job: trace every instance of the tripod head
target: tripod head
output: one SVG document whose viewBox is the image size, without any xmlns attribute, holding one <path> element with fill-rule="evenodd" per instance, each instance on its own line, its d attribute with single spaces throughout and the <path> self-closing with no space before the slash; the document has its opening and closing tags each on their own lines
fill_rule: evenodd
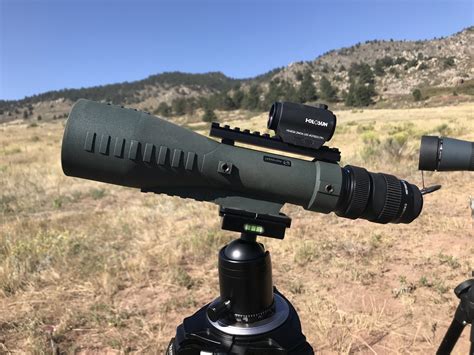
<svg viewBox="0 0 474 355">
<path fill-rule="evenodd" d="M 219 272 L 220 298 L 210 305 L 207 312 L 209 319 L 215 323 L 224 318 L 227 324 L 238 323 L 250 324 L 270 318 L 275 314 L 276 310 L 273 289 L 271 261 L 269 252 L 265 250 L 264 246 L 256 241 L 257 235 L 283 239 L 286 228 L 290 227 L 291 219 L 284 214 L 274 215 L 257 214 L 246 211 L 221 207 L 218 214 L 222 217 L 222 229 L 241 233 L 240 237 L 222 248 L 219 254 Z"/>
<path fill-rule="evenodd" d="M 203 350 L 209 353 L 256 354 L 293 354 L 312 355 L 313 351 L 302 332 L 299 318 L 294 308 L 288 300 L 273 287 L 271 259 L 270 254 L 261 243 L 257 242 L 257 235 L 283 239 L 286 228 L 290 227 L 291 219 L 281 213 L 275 214 L 260 214 L 238 209 L 220 206 L 219 214 L 222 218 L 222 229 L 241 233 L 239 237 L 220 249 L 218 265 L 220 296 L 190 317 L 186 318 L 177 330 L 175 338 L 171 340 L 167 354 L 170 355 L 196 353 Z"/>
</svg>

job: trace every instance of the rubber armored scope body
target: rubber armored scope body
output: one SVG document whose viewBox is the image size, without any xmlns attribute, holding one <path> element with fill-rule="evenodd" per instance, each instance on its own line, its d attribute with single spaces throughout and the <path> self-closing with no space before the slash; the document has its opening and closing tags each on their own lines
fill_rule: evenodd
<svg viewBox="0 0 474 355">
<path fill-rule="evenodd" d="M 445 137 L 427 136 L 422 136 L 419 159 L 419 170 L 435 171 L 474 171 L 474 142 L 472 142 Z"/>
<path fill-rule="evenodd" d="M 127 108 L 80 99 L 73 107 L 68 118 L 62 145 L 62 167 L 66 175 L 137 188 L 145 192 L 163 193 L 203 201 L 211 201 L 225 207 L 240 209 L 257 213 L 277 214 L 284 203 L 299 205 L 308 210 L 325 213 L 335 212 L 339 216 L 353 219 L 361 218 L 380 223 L 410 223 L 421 213 L 423 201 L 418 187 L 388 174 L 369 172 L 363 168 L 349 165 L 342 168 L 337 163 L 317 160 L 312 161 L 221 143 L 147 113 Z"/>
</svg>

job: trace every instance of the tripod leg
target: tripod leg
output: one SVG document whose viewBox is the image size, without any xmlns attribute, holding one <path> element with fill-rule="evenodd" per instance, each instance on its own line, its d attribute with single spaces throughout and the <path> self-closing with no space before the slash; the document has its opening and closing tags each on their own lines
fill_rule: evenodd
<svg viewBox="0 0 474 355">
<path fill-rule="evenodd" d="M 473 355 L 474 355 L 474 325 L 472 322 L 471 325 L 471 329 L 470 340 L 471 344 L 470 349 L 470 353 L 468 354 Z"/>
<path fill-rule="evenodd" d="M 436 354 L 439 355 L 446 355 L 451 353 L 465 326 L 465 323 L 459 321 L 459 315 L 462 310 L 459 305 L 456 311 L 456 314 L 443 339 L 440 345 Z"/>
</svg>

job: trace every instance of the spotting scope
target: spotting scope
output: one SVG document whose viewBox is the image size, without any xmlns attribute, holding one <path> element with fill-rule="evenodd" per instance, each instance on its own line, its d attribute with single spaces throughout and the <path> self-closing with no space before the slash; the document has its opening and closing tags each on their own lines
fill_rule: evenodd
<svg viewBox="0 0 474 355">
<path fill-rule="evenodd" d="M 474 171 L 474 142 L 472 142 L 446 137 L 426 136 L 422 136 L 419 158 L 419 170 L 435 171 Z"/>
<path fill-rule="evenodd" d="M 288 203 L 301 206 L 307 210 L 324 213 L 334 212 L 339 216 L 353 219 L 360 218 L 379 223 L 411 223 L 420 213 L 424 202 L 418 187 L 389 174 L 368 172 L 365 168 L 348 165 L 341 168 L 337 162 L 340 158 L 338 149 L 326 147 L 322 144 L 331 138 L 336 124 L 336 117 L 324 104 L 316 107 L 284 102 L 275 103 L 270 112 L 268 127 L 276 132 L 274 136 L 212 124 L 211 135 L 221 138 L 219 142 L 165 120 L 137 110 L 82 99 L 75 103 L 68 117 L 62 144 L 62 167 L 66 175 L 137 188 L 145 192 L 160 193 L 216 203 L 222 207 L 239 209 L 254 213 L 277 215 L 283 204 Z M 312 160 L 273 153 L 274 149 L 309 156 Z M 271 152 L 234 145 L 235 141 L 272 149 Z"/>
</svg>

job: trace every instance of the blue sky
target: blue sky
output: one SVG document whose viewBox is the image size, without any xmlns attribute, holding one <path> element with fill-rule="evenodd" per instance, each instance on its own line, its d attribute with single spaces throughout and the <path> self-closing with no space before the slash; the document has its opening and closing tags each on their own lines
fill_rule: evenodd
<svg viewBox="0 0 474 355">
<path fill-rule="evenodd" d="M 137 80 L 159 72 L 176 70 L 191 72 L 221 71 L 229 76 L 240 78 L 253 76 L 294 61 L 309 60 L 329 50 L 371 39 L 424 39 L 449 35 L 474 23 L 473 1 L 459 0 L 407 0 L 403 1 L 375 0 L 332 1 L 208 0 L 204 1 L 180 0 L 169 1 L 117 0 L 0 0 L 0 99 L 16 99 L 50 90 L 90 86 L 116 82 Z"/>
</svg>

